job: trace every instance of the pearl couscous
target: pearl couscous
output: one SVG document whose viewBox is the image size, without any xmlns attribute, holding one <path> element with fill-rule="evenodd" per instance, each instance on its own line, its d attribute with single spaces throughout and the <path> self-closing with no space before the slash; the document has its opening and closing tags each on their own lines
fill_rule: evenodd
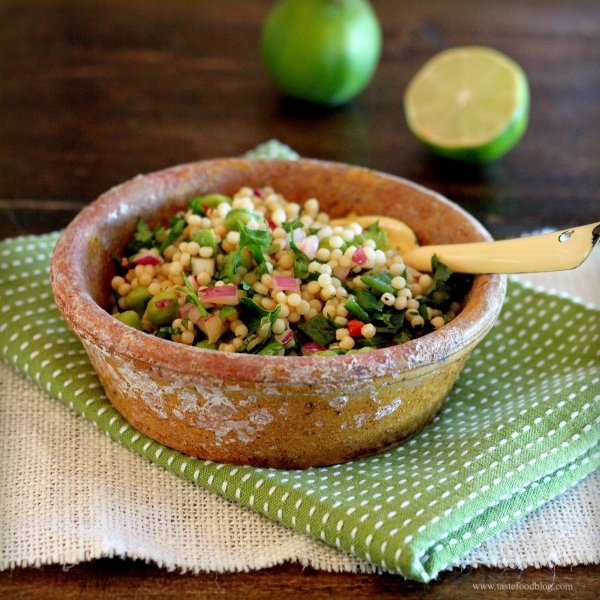
<svg viewBox="0 0 600 600">
<path fill-rule="evenodd" d="M 271 188 L 242 188 L 231 197 L 216 193 L 193 198 L 186 209 L 170 219 L 168 225 L 151 226 L 139 219 L 134 236 L 118 260 L 118 274 L 111 279 L 112 295 L 111 313 L 125 324 L 174 342 L 222 351 L 280 355 L 329 355 L 360 352 L 402 343 L 441 327 L 457 314 L 470 280 L 464 276 L 451 274 L 446 266 L 434 260 L 434 273 L 421 273 L 405 265 L 399 252 L 390 245 L 386 232 L 375 222 L 365 228 L 349 219 L 342 225 L 331 225 L 329 215 L 321 211 L 317 198 L 307 199 L 303 205 L 288 200 Z"/>
</svg>

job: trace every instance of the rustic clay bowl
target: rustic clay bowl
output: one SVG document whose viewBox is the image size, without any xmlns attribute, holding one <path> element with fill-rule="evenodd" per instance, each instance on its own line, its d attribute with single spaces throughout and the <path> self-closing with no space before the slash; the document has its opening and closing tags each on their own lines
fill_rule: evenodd
<svg viewBox="0 0 600 600">
<path fill-rule="evenodd" d="M 278 357 L 228 353 L 199 349 L 159 339 L 121 324 L 106 312 L 110 280 L 114 272 L 111 254 L 120 252 L 134 231 L 138 216 L 155 223 L 184 206 L 194 195 L 214 191 L 231 194 L 242 186 L 272 186 L 291 200 L 302 202 L 314 195 L 334 218 L 350 213 L 387 215 L 403 220 L 414 229 L 421 243 L 443 243 L 490 240 L 489 234 L 469 215 L 445 198 L 405 180 L 349 165 L 316 161 L 222 159 L 179 166 L 133 179 L 109 191 L 81 212 L 67 228 L 56 247 L 50 270 L 55 300 L 66 322 L 79 336 L 112 404 L 139 432 L 185 453 L 214 461 L 284 468 L 301 468 L 338 463 L 390 447 L 420 430 L 436 414 L 473 348 L 483 339 L 498 315 L 505 293 L 505 278 L 498 276 L 477 276 L 461 315 L 441 329 L 405 344 L 368 353 L 333 357 Z"/>
</svg>

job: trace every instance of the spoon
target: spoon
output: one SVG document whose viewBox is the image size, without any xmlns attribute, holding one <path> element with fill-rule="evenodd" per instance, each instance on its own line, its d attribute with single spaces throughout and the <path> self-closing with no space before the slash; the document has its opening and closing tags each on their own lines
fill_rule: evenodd
<svg viewBox="0 0 600 600">
<path fill-rule="evenodd" d="M 527 237 L 490 242 L 438 245 L 415 246 L 402 254 L 405 264 L 419 270 L 432 270 L 431 259 L 434 254 L 454 272 L 475 274 L 486 273 L 501 273 L 505 274 L 556 271 L 572 269 L 582 264 L 589 254 L 600 237 L 600 222 L 555 232 Z"/>
</svg>

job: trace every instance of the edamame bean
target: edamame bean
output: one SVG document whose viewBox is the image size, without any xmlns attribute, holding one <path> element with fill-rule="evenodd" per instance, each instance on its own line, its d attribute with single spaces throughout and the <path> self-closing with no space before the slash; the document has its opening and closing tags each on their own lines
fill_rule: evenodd
<svg viewBox="0 0 600 600">
<path fill-rule="evenodd" d="M 143 314 L 151 295 L 147 287 L 141 287 L 134 288 L 124 299 L 127 308 L 136 312 L 140 316 Z"/>
<path fill-rule="evenodd" d="M 155 325 L 166 325 L 172 322 L 178 316 L 179 312 L 178 296 L 175 290 L 169 289 L 156 295 L 150 299 L 144 313 L 143 319 L 148 321 Z"/>
<path fill-rule="evenodd" d="M 138 330 L 142 329 L 141 325 L 140 318 L 137 312 L 133 310 L 128 310 L 122 313 L 117 313 L 113 316 L 118 320 L 122 322 L 122 323 L 131 327 Z"/>
</svg>

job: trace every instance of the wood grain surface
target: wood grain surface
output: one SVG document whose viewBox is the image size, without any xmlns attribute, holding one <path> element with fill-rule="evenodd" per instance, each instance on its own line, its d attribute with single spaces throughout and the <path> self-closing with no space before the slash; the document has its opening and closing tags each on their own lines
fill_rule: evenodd
<svg viewBox="0 0 600 600">
<path fill-rule="evenodd" d="M 266 0 L 128 0 L 3 0 L 0 4 L 0 237 L 51 231 L 65 226 L 77 211 L 107 189 L 135 175 L 179 163 L 241 153 L 270 138 L 278 138 L 305 156 L 358 164 L 408 178 L 444 194 L 474 214 L 498 239 L 545 227 L 560 228 L 588 223 L 600 219 L 600 4 L 595 0 L 489 0 L 480 3 L 473 0 L 372 0 L 384 32 L 384 54 L 372 83 L 358 99 L 338 109 L 315 107 L 281 97 L 262 67 L 257 48 L 261 25 L 273 2 Z M 402 596 L 424 598 L 596 598 L 599 590 L 600 568 L 595 566 L 517 571 L 484 568 L 446 573 L 427 587 L 391 576 L 323 573 L 290 564 L 254 573 L 182 575 L 132 561 L 105 559 L 67 568 L 16 569 L 0 573 L 0 598 L 182 598 L 245 597 L 382 598 Z M 402 97 L 409 80 L 428 57 L 450 46 L 482 43 L 504 51 L 520 63 L 529 77 L 532 103 L 529 129 L 520 144 L 507 156 L 487 167 L 462 164 L 433 156 L 412 137 L 403 118 Z"/>
</svg>

